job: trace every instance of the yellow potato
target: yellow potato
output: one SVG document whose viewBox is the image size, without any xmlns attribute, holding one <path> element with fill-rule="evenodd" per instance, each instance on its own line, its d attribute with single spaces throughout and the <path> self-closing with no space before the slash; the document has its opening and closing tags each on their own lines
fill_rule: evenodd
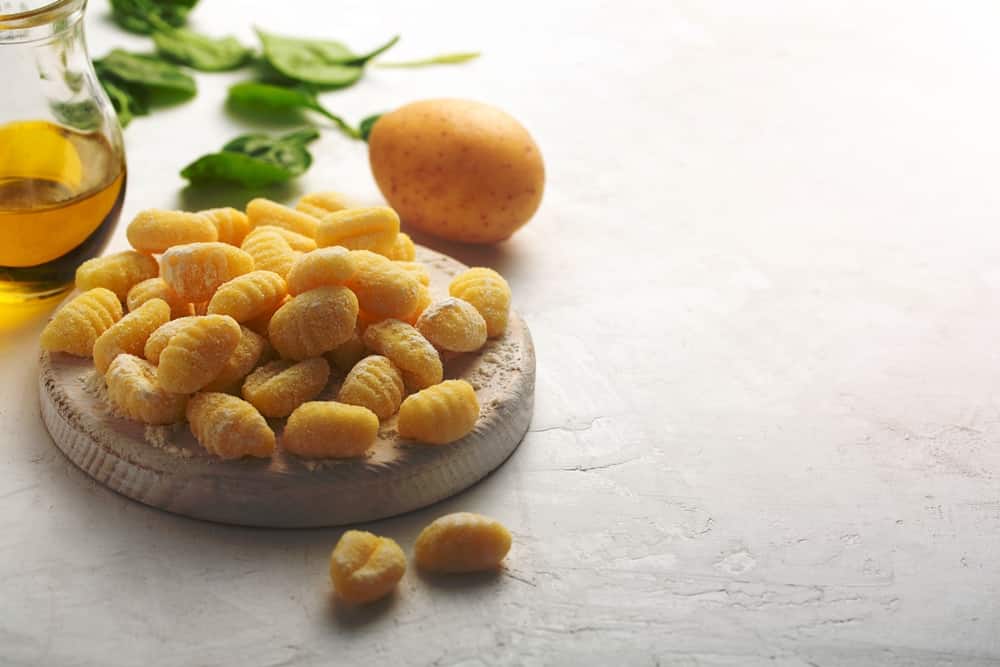
<svg viewBox="0 0 1000 667">
<path fill-rule="evenodd" d="M 506 239 L 532 217 L 541 202 L 545 178 L 543 161 L 539 149 L 526 129 L 512 117 L 499 109 L 473 101 L 453 99 L 433 99 L 413 103 L 382 116 L 375 124 L 369 139 L 369 160 L 375 180 L 391 207 L 396 210 L 405 224 L 446 239 L 474 243 L 491 243 Z"/>
</svg>

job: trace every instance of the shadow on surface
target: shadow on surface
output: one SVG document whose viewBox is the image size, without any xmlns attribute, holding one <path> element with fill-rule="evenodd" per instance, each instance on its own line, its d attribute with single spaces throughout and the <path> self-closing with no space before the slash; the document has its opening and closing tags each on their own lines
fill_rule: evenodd
<svg viewBox="0 0 1000 667">
<path fill-rule="evenodd" d="M 332 591 L 329 595 L 328 612 L 332 622 L 342 627 L 348 629 L 361 627 L 377 620 L 384 616 L 395 607 L 399 596 L 396 590 L 382 599 L 366 604 L 352 604 L 339 599 Z"/>
<path fill-rule="evenodd" d="M 260 188 L 249 188 L 241 186 L 220 184 L 189 185 L 183 188 L 178 195 L 181 210 L 201 210 L 228 206 L 243 210 L 249 201 L 258 197 L 263 197 L 280 202 L 289 200 L 299 195 L 299 189 L 292 183 L 286 183 Z"/>
<path fill-rule="evenodd" d="M 443 574 L 428 572 L 415 568 L 421 582 L 438 590 L 451 591 L 463 591 L 473 589 L 483 589 L 499 585 L 503 578 L 501 569 L 479 572 Z"/>
</svg>

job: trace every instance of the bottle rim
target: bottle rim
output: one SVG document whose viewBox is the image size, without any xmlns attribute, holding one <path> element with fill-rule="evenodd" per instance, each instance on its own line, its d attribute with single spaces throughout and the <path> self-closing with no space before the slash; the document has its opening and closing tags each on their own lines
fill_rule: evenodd
<svg viewBox="0 0 1000 667">
<path fill-rule="evenodd" d="M 12 13 L 0 13 L 0 32 L 11 30 L 21 30 L 50 24 L 71 14 L 82 8 L 87 0 L 55 0 L 33 9 Z"/>
</svg>

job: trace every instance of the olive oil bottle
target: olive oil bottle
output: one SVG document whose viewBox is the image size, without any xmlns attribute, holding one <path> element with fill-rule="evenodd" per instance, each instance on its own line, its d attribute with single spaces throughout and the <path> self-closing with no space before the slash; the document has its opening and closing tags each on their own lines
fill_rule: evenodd
<svg viewBox="0 0 1000 667">
<path fill-rule="evenodd" d="M 106 244 L 119 216 L 125 191 L 126 173 L 122 151 L 113 149 L 105 135 L 99 132 L 82 132 L 42 120 L 11 122 L 0 126 L 0 303 L 16 303 L 57 294 L 71 286 L 76 268 L 84 261 L 98 255 Z"/>
</svg>

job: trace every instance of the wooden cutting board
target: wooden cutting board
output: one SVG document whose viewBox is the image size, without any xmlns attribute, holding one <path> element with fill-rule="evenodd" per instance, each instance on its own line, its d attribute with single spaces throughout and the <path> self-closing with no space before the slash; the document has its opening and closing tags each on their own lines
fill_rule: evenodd
<svg viewBox="0 0 1000 667">
<path fill-rule="evenodd" d="M 383 421 L 377 442 L 364 459 L 307 461 L 281 451 L 280 431 L 285 420 L 269 420 L 278 435 L 278 450 L 271 460 L 222 461 L 208 454 L 193 438 L 186 424 L 152 428 L 117 416 L 106 399 L 105 386 L 90 360 L 59 353 L 41 353 L 39 385 L 41 415 L 56 445 L 73 463 L 106 487 L 145 504 L 190 517 L 226 523 L 267 527 L 306 527 L 351 524 L 393 516 L 435 503 L 468 488 L 502 464 L 515 450 L 529 427 L 533 408 L 535 361 L 530 334 L 523 320 L 513 311 L 504 337 L 489 341 L 480 352 L 445 359 L 445 378 L 464 378 L 475 386 L 482 413 L 474 431 L 460 441 L 439 447 L 401 440 L 395 430 L 396 417 Z M 419 246 L 417 258 L 428 266 L 434 297 L 446 296 L 449 279 L 466 268 L 456 260 Z M 333 399 L 343 377 L 335 375 L 320 399 Z"/>
</svg>

